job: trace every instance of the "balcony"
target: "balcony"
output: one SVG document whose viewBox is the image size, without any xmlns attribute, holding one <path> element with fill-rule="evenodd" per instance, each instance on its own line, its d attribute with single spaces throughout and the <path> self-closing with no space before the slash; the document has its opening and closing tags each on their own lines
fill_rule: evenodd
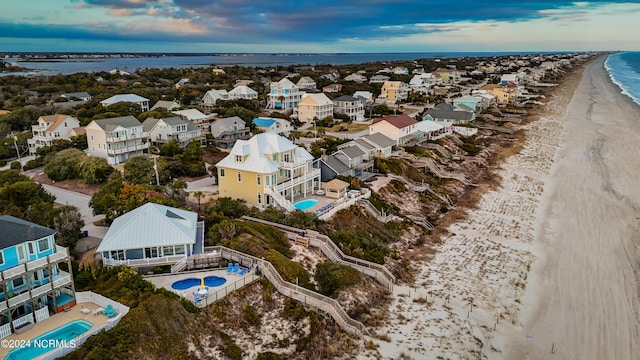
<svg viewBox="0 0 640 360">
<path fill-rule="evenodd" d="M 161 265 L 173 264 L 178 262 L 186 257 L 186 255 L 175 255 L 171 256 L 167 256 L 154 258 L 138 259 L 119 260 L 111 259 L 103 259 L 103 265 L 108 266 L 114 266 L 125 265 L 131 267 L 141 267 Z"/>
<path fill-rule="evenodd" d="M 143 144 L 135 145 L 133 146 L 129 146 L 117 149 L 107 149 L 107 153 L 109 156 L 113 156 L 126 153 L 139 151 L 141 150 L 148 149 L 149 145 L 149 143 L 145 143 Z"/>
<path fill-rule="evenodd" d="M 286 161 L 280 162 L 280 168 L 290 170 L 297 168 L 304 167 L 302 166 L 307 166 L 308 162 L 308 160 L 296 159 L 298 160 L 290 161 Z"/>
<path fill-rule="evenodd" d="M 298 185 L 304 184 L 306 182 L 310 180 L 319 180 L 320 176 L 320 169 L 313 169 L 305 174 L 282 182 L 272 187 L 273 191 L 280 192 L 286 189 L 290 189 Z"/>
<path fill-rule="evenodd" d="M 107 136 L 106 138 L 106 142 L 109 143 L 114 143 L 137 139 L 148 138 L 150 133 L 146 132 L 142 132 L 138 134 L 132 134 L 125 136 L 120 136 L 116 137 L 112 136 Z"/>
<path fill-rule="evenodd" d="M 9 280 L 21 276 L 29 272 L 36 270 L 40 268 L 44 268 L 48 266 L 48 264 L 55 264 L 64 261 L 68 258 L 68 253 L 66 248 L 56 245 L 56 252 L 45 257 L 24 263 L 18 265 L 8 269 L 2 271 L 2 279 Z"/>
<path fill-rule="evenodd" d="M 57 274 L 53 276 L 53 282 L 49 282 L 36 287 L 31 288 L 31 294 L 27 288 L 21 293 L 15 296 L 8 299 L 8 303 L 9 307 L 13 307 L 21 304 L 29 300 L 46 294 L 49 292 L 69 284 L 71 283 L 71 276 L 69 273 L 59 270 Z"/>
</svg>

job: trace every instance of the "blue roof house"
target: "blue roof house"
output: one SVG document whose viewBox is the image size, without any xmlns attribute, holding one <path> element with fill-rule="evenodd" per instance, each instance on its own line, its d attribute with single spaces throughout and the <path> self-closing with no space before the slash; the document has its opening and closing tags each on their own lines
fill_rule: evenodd
<svg viewBox="0 0 640 360">
<path fill-rule="evenodd" d="M 56 245 L 55 240 L 56 231 L 9 215 L 1 215 L 0 223 L 0 339 L 17 332 L 25 331 L 36 323 L 48 318 L 52 314 L 62 311 L 75 305 L 75 292 L 72 274 L 61 269 L 58 265 L 66 263 L 66 269 L 71 269 L 70 257 L 66 248 Z"/>
</svg>

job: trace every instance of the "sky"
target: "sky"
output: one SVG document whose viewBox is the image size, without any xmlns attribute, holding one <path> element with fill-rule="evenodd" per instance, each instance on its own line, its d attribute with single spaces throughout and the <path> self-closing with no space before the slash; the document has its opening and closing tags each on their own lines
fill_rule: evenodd
<svg viewBox="0 0 640 360">
<path fill-rule="evenodd" d="M 245 52 L 252 53 L 297 52 L 303 53 L 471 51 L 504 52 L 619 50 L 640 50 L 640 0 L 623 2 L 602 0 L 583 2 L 540 0 L 519 1 L 515 0 L 302 0 L 292 1 L 270 0 L 0 0 L 7 3 L 0 14 L 0 51 L 91 52 Z"/>
</svg>

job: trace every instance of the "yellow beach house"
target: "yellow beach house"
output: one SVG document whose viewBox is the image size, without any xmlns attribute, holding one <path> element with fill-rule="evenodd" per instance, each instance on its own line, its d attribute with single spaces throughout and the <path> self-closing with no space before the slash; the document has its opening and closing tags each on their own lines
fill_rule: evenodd
<svg viewBox="0 0 640 360">
<path fill-rule="evenodd" d="M 314 160 L 312 155 L 303 148 L 294 144 L 288 139 L 275 133 L 260 133 L 247 140 L 238 140 L 234 145 L 228 156 L 216 164 L 220 196 L 244 200 L 247 204 L 260 207 L 272 205 L 281 207 L 287 210 L 294 210 L 293 203 L 296 197 L 304 197 L 312 194 L 320 188 L 320 169 L 314 168 Z"/>
</svg>

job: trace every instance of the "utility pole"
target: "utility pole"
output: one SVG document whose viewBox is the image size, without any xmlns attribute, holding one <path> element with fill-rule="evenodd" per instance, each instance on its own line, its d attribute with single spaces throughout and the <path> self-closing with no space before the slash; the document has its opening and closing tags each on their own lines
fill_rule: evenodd
<svg viewBox="0 0 640 360">
<path fill-rule="evenodd" d="M 20 164 L 20 172 L 24 171 L 23 170 L 23 165 L 22 165 L 20 152 L 17 143 L 18 137 L 14 135 L 13 139 L 14 141 L 14 145 L 17 153 L 18 161 Z"/>
<path fill-rule="evenodd" d="M 153 157 L 154 162 L 154 166 L 153 166 L 155 173 L 156 180 L 157 186 L 160 186 L 159 175 L 157 162 L 157 158 L 155 157 Z"/>
</svg>

